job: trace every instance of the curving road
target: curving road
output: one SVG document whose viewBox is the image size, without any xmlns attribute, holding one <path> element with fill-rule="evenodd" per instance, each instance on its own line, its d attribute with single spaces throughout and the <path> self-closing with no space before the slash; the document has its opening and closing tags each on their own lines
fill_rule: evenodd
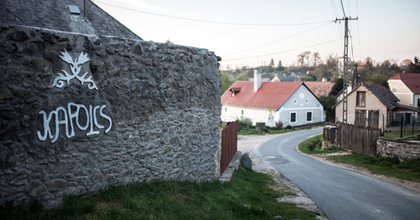
<svg viewBox="0 0 420 220">
<path fill-rule="evenodd" d="M 311 136 L 321 134 L 322 128 L 295 132 L 280 136 L 272 139 L 251 150 L 257 156 L 261 159 L 267 162 L 303 190 L 319 207 L 324 212 L 326 216 L 332 220 L 340 219 L 360 220 L 364 219 L 397 220 L 420 219 L 420 194 L 416 192 L 382 180 L 350 170 L 328 164 L 302 154 L 295 150 L 295 145 Z"/>
</svg>

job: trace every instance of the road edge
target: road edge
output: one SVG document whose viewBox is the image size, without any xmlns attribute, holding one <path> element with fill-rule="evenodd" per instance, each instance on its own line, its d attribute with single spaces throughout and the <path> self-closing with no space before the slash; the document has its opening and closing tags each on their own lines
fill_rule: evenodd
<svg viewBox="0 0 420 220">
<path fill-rule="evenodd" d="M 302 190 L 298 186 L 283 175 L 268 163 L 267 163 L 262 160 L 250 150 L 249 155 L 253 163 L 252 170 L 255 172 L 264 173 L 270 175 L 277 184 L 287 187 L 288 191 L 296 195 L 297 196 L 284 196 L 276 199 L 279 202 L 286 202 L 295 204 L 299 207 L 320 214 L 315 218 L 323 220 L 330 220 L 322 211 L 314 201 Z"/>
<path fill-rule="evenodd" d="M 420 193 L 420 183 L 415 182 L 407 180 L 403 180 L 395 177 L 376 174 L 371 173 L 368 169 L 362 167 L 358 167 L 353 165 L 339 163 L 335 163 L 331 161 L 329 161 L 322 157 L 314 155 L 304 153 L 299 149 L 299 145 L 301 142 L 299 144 L 295 146 L 295 150 L 300 153 L 307 156 L 311 157 L 317 160 L 333 166 L 357 172 L 361 174 L 363 174 L 394 184 L 413 191 Z M 411 186 L 414 185 L 416 186 Z"/>
</svg>

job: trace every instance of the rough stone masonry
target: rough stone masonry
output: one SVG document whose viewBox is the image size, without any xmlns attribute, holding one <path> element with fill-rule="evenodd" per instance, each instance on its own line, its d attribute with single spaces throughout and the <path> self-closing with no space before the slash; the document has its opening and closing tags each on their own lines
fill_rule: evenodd
<svg viewBox="0 0 420 220">
<path fill-rule="evenodd" d="M 68 33 L 27 27 L 0 25 L 0 204 L 6 201 L 27 201 L 32 198 L 37 198 L 48 207 L 60 206 L 65 195 L 99 191 L 109 185 L 155 180 L 183 180 L 209 181 L 219 179 L 221 110 L 220 97 L 220 76 L 217 57 L 207 50 L 170 44 L 164 44 L 111 37 Z"/>
</svg>

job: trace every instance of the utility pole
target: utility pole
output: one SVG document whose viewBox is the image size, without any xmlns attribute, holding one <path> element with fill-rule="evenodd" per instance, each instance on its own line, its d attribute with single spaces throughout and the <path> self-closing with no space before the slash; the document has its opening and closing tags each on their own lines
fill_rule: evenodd
<svg viewBox="0 0 420 220">
<path fill-rule="evenodd" d="M 344 47 L 343 66 L 343 123 L 347 124 L 348 105 L 347 101 L 348 77 L 347 78 L 348 70 L 348 21 L 351 20 L 358 20 L 358 18 L 345 17 L 340 19 L 336 18 L 336 22 L 339 21 L 345 21 L 345 28 L 344 43 Z"/>
</svg>

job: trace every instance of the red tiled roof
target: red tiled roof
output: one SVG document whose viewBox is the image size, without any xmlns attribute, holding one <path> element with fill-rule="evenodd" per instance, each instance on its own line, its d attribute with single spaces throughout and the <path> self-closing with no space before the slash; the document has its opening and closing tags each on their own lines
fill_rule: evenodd
<svg viewBox="0 0 420 220">
<path fill-rule="evenodd" d="M 323 96 L 328 96 L 334 84 L 333 82 L 318 82 L 304 81 L 305 85 L 310 89 L 315 96 L 319 98 L 320 96 L 325 95 Z"/>
<path fill-rule="evenodd" d="M 397 74 L 388 79 L 399 79 L 414 93 L 420 93 L 420 74 L 406 73 L 402 73 L 404 74 Z"/>
<path fill-rule="evenodd" d="M 261 78 L 261 82 L 269 82 L 270 80 L 270 78 Z M 249 81 L 254 81 L 254 78 L 250 78 Z"/>
<path fill-rule="evenodd" d="M 221 96 L 221 103 L 225 105 L 230 105 L 250 107 L 260 108 L 264 108 L 279 109 L 284 103 L 296 90 L 303 82 L 261 82 L 261 88 L 256 92 L 254 92 L 254 82 L 248 81 L 237 81 Z M 240 87 L 240 92 L 232 96 L 229 90 L 232 88 L 237 88 Z"/>
</svg>

